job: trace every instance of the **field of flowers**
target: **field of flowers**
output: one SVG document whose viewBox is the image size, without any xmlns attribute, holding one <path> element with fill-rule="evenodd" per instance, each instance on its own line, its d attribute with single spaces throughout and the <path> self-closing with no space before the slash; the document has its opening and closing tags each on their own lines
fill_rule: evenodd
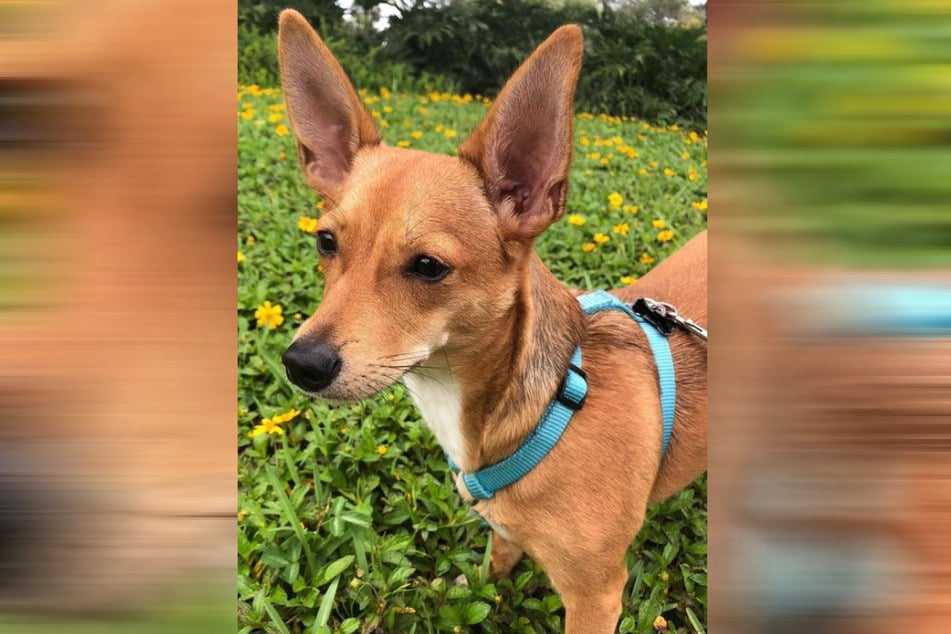
<svg viewBox="0 0 951 634">
<path fill-rule="evenodd" d="M 322 203 L 303 183 L 280 90 L 239 85 L 238 366 L 239 529 L 238 534 L 238 624 L 241 632 L 561 632 L 563 610 L 542 571 L 526 558 L 508 579 L 495 582 L 481 578 L 477 568 L 484 559 L 488 530 L 458 499 L 443 455 L 401 385 L 365 402 L 343 406 L 302 398 L 286 382 L 279 358 L 297 327 L 318 305 L 322 291 L 313 234 Z M 568 285 L 589 289 L 618 287 L 635 281 L 706 225 L 706 134 L 626 118 L 580 113 L 577 117 L 567 216 L 538 239 L 538 250 L 553 272 Z M 625 592 L 620 632 L 703 632 L 706 619 L 706 477 L 677 496 L 651 508 L 646 525 L 627 554 L 630 580 Z M 486 112 L 487 100 L 477 95 L 397 95 L 384 90 L 361 95 L 388 144 L 450 154 Z M 452 582 L 461 574 L 468 578 L 467 587 Z"/>
</svg>

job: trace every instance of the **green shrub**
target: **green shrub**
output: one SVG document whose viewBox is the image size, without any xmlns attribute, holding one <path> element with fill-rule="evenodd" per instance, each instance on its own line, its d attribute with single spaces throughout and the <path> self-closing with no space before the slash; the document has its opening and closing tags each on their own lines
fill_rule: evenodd
<svg viewBox="0 0 951 634">
<path fill-rule="evenodd" d="M 437 91 L 495 95 L 511 73 L 555 28 L 568 23 L 582 24 L 586 34 L 585 60 L 576 100 L 578 110 L 632 116 L 660 123 L 679 123 L 698 130 L 706 128 L 706 28 L 649 24 L 632 8 L 598 12 L 594 4 L 575 2 L 556 3 L 545 0 L 500 0 L 493 2 L 454 0 L 444 4 L 417 3 L 394 18 L 383 32 L 374 30 L 366 18 L 360 21 L 364 26 L 344 21 L 320 0 L 295 3 L 313 23 L 357 85 L 370 89 L 385 87 L 395 92 Z M 242 0 L 239 33 L 239 82 L 277 87 L 279 80 L 274 24 L 279 7 L 267 1 Z"/>
<path fill-rule="evenodd" d="M 321 33 L 322 38 L 338 59 L 355 85 L 374 90 L 385 87 L 394 92 L 419 92 L 435 90 L 441 92 L 457 92 L 458 84 L 449 78 L 425 70 L 417 71 L 407 64 L 396 61 L 381 61 L 380 48 L 372 48 L 366 51 L 359 51 L 343 37 Z M 273 31 L 264 33 L 251 26 L 240 24 L 238 28 L 239 53 L 238 58 L 238 82 L 246 85 L 255 84 L 267 87 L 280 86 L 280 73 L 277 46 L 277 32 Z"/>
</svg>

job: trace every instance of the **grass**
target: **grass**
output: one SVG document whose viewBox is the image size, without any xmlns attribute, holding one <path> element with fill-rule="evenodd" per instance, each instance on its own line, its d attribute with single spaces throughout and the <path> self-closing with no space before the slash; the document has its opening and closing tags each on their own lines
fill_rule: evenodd
<svg viewBox="0 0 951 634">
<path fill-rule="evenodd" d="M 277 89 L 239 88 L 239 267 L 239 401 L 238 406 L 239 462 L 238 619 L 240 632 L 561 632 L 563 624 L 562 604 L 538 566 L 525 558 L 508 579 L 493 583 L 479 576 L 489 531 L 459 500 L 442 453 L 401 386 L 392 387 L 371 400 L 344 406 L 306 399 L 290 388 L 280 367 L 280 356 L 298 325 L 316 308 L 322 293 L 311 220 L 319 214 L 319 200 L 301 181 L 293 141 Z M 706 225 L 706 135 L 653 126 L 639 121 L 581 113 L 577 118 L 568 216 L 545 233 L 537 244 L 542 257 L 565 284 L 588 289 L 618 287 L 645 273 Z M 645 526 L 627 553 L 630 581 L 624 593 L 620 632 L 653 632 L 655 618 L 664 615 L 670 632 L 702 632 L 706 618 L 706 477 L 675 497 L 651 508 Z M 386 141 L 449 154 L 485 113 L 481 99 L 446 95 L 388 95 L 364 95 Z M 258 310 L 265 300 L 280 308 L 280 314 Z M 459 574 L 468 578 L 468 587 L 452 583 Z"/>
</svg>

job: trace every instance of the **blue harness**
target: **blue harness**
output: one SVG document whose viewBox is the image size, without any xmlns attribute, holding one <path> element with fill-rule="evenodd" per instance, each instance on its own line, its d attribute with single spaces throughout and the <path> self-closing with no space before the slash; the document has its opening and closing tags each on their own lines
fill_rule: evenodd
<svg viewBox="0 0 951 634">
<path fill-rule="evenodd" d="M 559 440 L 575 412 L 583 407 L 587 393 L 587 379 L 582 367 L 582 352 L 580 346 L 574 350 L 566 375 L 535 429 L 509 457 L 497 463 L 474 472 L 463 472 L 449 459 L 449 466 L 462 480 L 470 495 L 476 500 L 492 498 L 495 492 L 516 482 L 532 470 L 552 449 Z M 674 366 L 667 338 L 657 327 L 634 312 L 630 307 L 609 293 L 600 290 L 577 298 L 585 315 L 611 310 L 625 313 L 641 326 L 653 353 L 658 372 L 663 425 L 662 459 L 666 453 L 674 424 L 676 393 Z"/>
</svg>

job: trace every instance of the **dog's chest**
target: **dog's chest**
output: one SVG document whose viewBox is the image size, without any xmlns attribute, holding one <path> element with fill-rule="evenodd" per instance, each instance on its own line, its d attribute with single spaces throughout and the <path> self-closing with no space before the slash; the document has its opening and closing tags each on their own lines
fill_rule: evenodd
<svg viewBox="0 0 951 634">
<path fill-rule="evenodd" d="M 458 382 L 452 374 L 445 370 L 437 369 L 425 369 L 406 373 L 403 380 L 422 416 L 444 450 L 456 464 L 463 464 L 465 457 L 465 446 L 461 428 L 462 391 Z"/>
</svg>

